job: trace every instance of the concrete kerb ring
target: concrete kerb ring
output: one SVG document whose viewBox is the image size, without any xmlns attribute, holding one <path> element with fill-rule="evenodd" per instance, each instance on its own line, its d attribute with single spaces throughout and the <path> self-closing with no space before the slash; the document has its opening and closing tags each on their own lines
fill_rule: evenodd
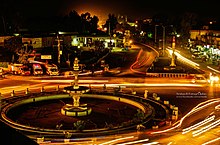
<svg viewBox="0 0 220 145">
<path fill-rule="evenodd" d="M 23 125 L 15 122 L 9 118 L 7 117 L 7 113 L 10 109 L 26 103 L 28 103 L 45 100 L 51 99 L 68 98 L 69 98 L 69 94 L 54 94 L 56 95 L 46 96 L 40 96 L 36 95 L 36 97 L 26 98 L 24 100 L 20 100 L 11 104 L 5 105 L 1 112 L 1 117 L 4 122 L 13 127 L 21 130 L 25 132 L 29 132 L 43 134 L 63 135 L 63 132 L 66 131 L 76 135 L 80 135 L 80 133 L 75 130 L 65 130 L 49 129 L 45 129 Z M 113 96 L 105 95 L 83 94 L 82 96 L 86 97 L 104 99 L 117 100 L 121 102 L 128 103 L 137 107 L 143 111 L 146 111 L 148 108 L 144 107 L 141 103 L 130 100 L 126 98 L 123 98 L 123 96 Z M 97 133 L 97 134 L 115 132 L 121 131 L 127 129 L 134 128 L 138 125 L 136 124 L 133 125 L 125 127 L 115 127 L 109 130 L 110 129 L 103 128 L 92 130 L 83 130 L 83 134 L 93 134 L 93 135 Z M 154 114 L 152 110 L 151 111 L 146 118 L 145 123 L 148 121 L 149 121 L 150 115 Z M 152 106 L 148 107 L 152 109 L 154 108 Z M 130 95 L 127 96 L 131 97 Z"/>
</svg>

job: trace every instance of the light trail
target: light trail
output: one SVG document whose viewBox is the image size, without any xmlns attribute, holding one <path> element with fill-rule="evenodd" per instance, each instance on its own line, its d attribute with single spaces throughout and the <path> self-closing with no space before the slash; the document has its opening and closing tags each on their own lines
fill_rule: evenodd
<svg viewBox="0 0 220 145">
<path fill-rule="evenodd" d="M 220 104 L 219 104 L 215 106 L 215 110 L 220 110 Z"/>
<path fill-rule="evenodd" d="M 150 142 L 152 143 L 141 144 L 144 145 L 150 145 L 159 144 L 159 142 Z"/>
<path fill-rule="evenodd" d="M 79 83 L 106 83 L 110 81 L 107 80 L 78 80 Z M 69 83 L 75 81 L 73 80 L 42 80 L 39 82 L 45 82 L 50 83 L 48 82 L 52 83 L 51 82 L 57 83 L 55 82 L 64 83 Z"/>
<path fill-rule="evenodd" d="M 146 74 L 142 72 L 139 72 L 139 71 L 132 69 L 135 68 L 134 66 L 137 64 L 142 52 L 143 52 L 143 49 L 141 49 L 138 54 L 136 60 L 130 67 L 130 71 L 137 73 Z"/>
<path fill-rule="evenodd" d="M 207 66 L 207 68 L 218 73 L 220 73 L 220 71 L 217 70 L 209 66 Z"/>
<path fill-rule="evenodd" d="M 202 121 L 189 127 L 182 130 L 183 131 L 182 134 L 186 134 L 186 133 L 196 129 L 197 128 L 206 124 L 214 120 L 215 116 L 216 115 L 214 115 L 210 117 L 205 119 L 205 120 Z"/>
<path fill-rule="evenodd" d="M 138 143 L 142 142 L 149 141 L 149 139 L 142 139 L 144 140 L 140 140 L 129 142 L 118 144 L 116 145 L 125 145 Z"/>
<path fill-rule="evenodd" d="M 193 137 L 197 136 L 215 127 L 219 125 L 220 125 L 220 119 L 219 119 L 214 122 L 200 129 L 195 131 L 191 134 L 193 134 Z"/>
<path fill-rule="evenodd" d="M 185 118 L 191 115 L 192 114 L 193 114 L 202 109 L 206 107 L 215 103 L 220 102 L 220 98 L 216 98 L 218 99 L 213 99 L 205 101 L 199 104 L 195 107 L 189 112 L 181 118 L 178 122 L 179 123 L 174 124 L 176 125 L 172 127 L 164 130 L 159 131 L 151 132 L 151 134 L 155 134 L 167 132 L 175 129 L 181 126 Z"/>
<path fill-rule="evenodd" d="M 200 65 L 199 64 L 192 61 L 182 56 L 182 55 L 175 51 L 174 53 L 177 57 L 177 59 L 179 59 L 184 62 L 188 63 L 190 65 L 194 66 L 195 68 L 199 68 Z M 170 55 L 172 55 L 173 51 L 171 49 L 167 49 Z"/>
<path fill-rule="evenodd" d="M 220 137 L 216 138 L 207 142 L 206 142 L 201 145 L 206 145 L 211 144 L 219 140 L 220 140 Z"/>
<path fill-rule="evenodd" d="M 155 48 L 151 46 L 146 44 L 141 44 L 148 47 L 152 49 L 153 51 L 154 49 L 154 51 L 157 55 L 157 57 L 159 57 L 159 53 L 158 52 Z"/>
<path fill-rule="evenodd" d="M 99 83 L 107 83 L 109 84 L 106 84 L 105 85 L 110 87 L 111 86 L 132 86 L 141 87 L 145 86 L 158 87 L 165 87 L 169 86 L 178 87 L 201 87 L 204 85 L 200 84 L 184 83 L 125 83 L 127 84 L 115 83 L 108 83 L 109 82 L 108 80 L 79 80 L 79 83 L 88 83 L 94 86 L 103 86 L 104 84 L 96 84 Z M 45 82 L 49 83 L 47 82 L 54 83 L 70 83 L 74 81 L 72 80 L 42 80 L 39 82 Z M 93 83 L 95 84 L 92 84 Z"/>
<path fill-rule="evenodd" d="M 134 136 L 129 136 L 127 137 L 115 139 L 107 142 L 105 142 L 98 145 L 107 145 L 105 144 L 110 145 L 115 142 L 123 140 L 130 139 L 134 138 Z"/>
<path fill-rule="evenodd" d="M 103 87 L 104 85 L 107 87 L 125 87 L 123 88 L 130 87 L 202 87 L 204 86 L 200 84 L 182 83 L 163 83 L 165 84 L 157 83 L 128 83 L 124 84 L 118 83 L 108 83 L 108 80 L 79 80 L 80 85 L 82 86 L 86 86 L 91 87 L 91 86 L 96 87 Z M 44 86 L 45 90 L 47 88 L 54 88 L 58 86 L 58 85 L 51 85 L 51 84 L 48 86 L 45 84 L 35 84 L 37 85 L 32 85 L 16 86 L 6 87 L 0 88 L 1 95 L 2 94 L 11 93 L 13 90 L 17 92 L 21 91 L 25 91 L 27 88 L 30 89 L 40 89 L 40 87 Z M 74 81 L 70 80 L 42 80 L 40 82 L 45 83 L 70 83 Z M 59 85 L 59 87 L 62 88 L 62 86 L 64 87 L 67 85 Z"/>
</svg>

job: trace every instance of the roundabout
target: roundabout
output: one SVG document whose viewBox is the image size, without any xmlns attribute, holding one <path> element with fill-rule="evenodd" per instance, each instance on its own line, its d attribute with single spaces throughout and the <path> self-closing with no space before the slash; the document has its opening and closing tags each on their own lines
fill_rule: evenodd
<svg viewBox="0 0 220 145">
<path fill-rule="evenodd" d="M 78 72 L 77 68 L 78 60 L 76 60 L 74 64 L 75 69 L 74 82 L 69 86 L 64 87 L 54 91 L 46 91 L 26 94 L 22 96 L 14 96 L 7 100 L 2 100 L 1 111 L 1 119 L 4 123 L 28 136 L 29 137 L 35 140 L 42 137 L 50 139 L 55 138 L 71 138 L 72 136 L 77 137 L 87 137 L 122 133 L 137 130 L 137 126 L 143 126 L 147 129 L 151 129 L 157 123 L 162 121 L 163 122 L 170 119 L 170 110 L 169 106 L 150 97 L 141 96 L 136 94 L 125 94 L 119 90 L 109 91 L 98 88 L 96 90 L 89 87 L 78 85 Z"/>
<path fill-rule="evenodd" d="M 31 94 L 16 98 L 9 101 L 2 106 L 1 117 L 4 123 L 28 136 L 34 140 L 43 137 L 48 139 L 57 138 L 86 137 L 108 135 L 135 131 L 138 125 L 142 124 L 148 129 L 152 129 L 152 126 L 155 125 L 155 120 L 167 120 L 171 114 L 166 109 L 166 105 L 158 103 L 158 102 L 151 99 L 144 98 L 137 95 L 107 92 L 102 92 L 93 90 L 81 95 L 81 100 L 82 104 L 87 104 L 87 108 L 92 108 L 92 113 L 84 116 L 71 116 L 63 115 L 60 109 L 67 104 L 71 104 L 72 100 L 68 93 L 65 93 L 63 90 L 57 91 Z"/>
<path fill-rule="evenodd" d="M 54 93 L 54 95 L 51 94 L 34 97 L 23 97 L 23 99 L 19 98 L 19 100 L 13 99 L 13 103 L 9 103 L 5 104 L 2 108 L 1 117 L 4 122 L 10 126 L 30 136 L 34 135 L 35 136 L 53 136 L 62 137 L 64 134 L 64 132 L 68 132 L 74 135 L 79 136 L 99 134 L 112 133 L 125 130 L 135 129 L 136 125 L 140 124 L 144 124 L 148 121 L 153 117 L 154 113 L 153 107 L 146 103 L 141 103 L 132 99 L 127 99 L 131 96 L 122 95 L 124 96 L 115 96 L 108 94 L 93 94 L 83 94 L 81 97 L 81 101 L 87 104 L 87 106 L 93 108 L 93 110 L 91 114 L 84 116 L 71 116 L 63 115 L 60 109 L 63 105 L 72 102 L 68 94 L 61 92 L 58 94 Z"/>
</svg>

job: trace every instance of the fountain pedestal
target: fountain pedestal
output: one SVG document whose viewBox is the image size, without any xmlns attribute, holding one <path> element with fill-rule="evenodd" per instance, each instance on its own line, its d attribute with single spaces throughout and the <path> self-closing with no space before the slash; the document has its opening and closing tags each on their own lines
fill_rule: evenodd
<svg viewBox="0 0 220 145">
<path fill-rule="evenodd" d="M 85 116 L 89 115 L 92 111 L 92 109 L 88 107 L 87 108 L 87 104 L 80 104 L 80 96 L 84 93 L 88 92 L 90 89 L 89 87 L 81 86 L 78 85 L 78 77 L 79 71 L 78 58 L 75 58 L 74 63 L 74 68 L 73 66 L 74 72 L 73 70 L 74 75 L 74 79 L 75 78 L 73 83 L 71 83 L 71 86 L 64 87 L 64 92 L 69 93 L 73 100 L 73 102 L 72 104 L 68 104 L 64 105 L 61 109 L 61 114 L 68 116 Z"/>
</svg>

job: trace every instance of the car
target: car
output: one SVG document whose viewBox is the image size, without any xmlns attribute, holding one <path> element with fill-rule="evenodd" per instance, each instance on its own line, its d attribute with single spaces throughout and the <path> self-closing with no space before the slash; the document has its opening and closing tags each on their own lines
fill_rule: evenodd
<svg viewBox="0 0 220 145">
<path fill-rule="evenodd" d="M 219 83 L 219 76 L 215 73 L 210 73 L 209 82 L 212 83 Z"/>
<path fill-rule="evenodd" d="M 191 57 L 193 58 L 191 59 L 197 59 L 201 58 L 200 54 L 198 53 L 193 53 Z"/>
<path fill-rule="evenodd" d="M 208 83 L 208 80 L 202 75 L 198 75 L 194 76 L 194 78 L 192 79 L 192 83 L 206 83 L 204 84 Z"/>
</svg>

